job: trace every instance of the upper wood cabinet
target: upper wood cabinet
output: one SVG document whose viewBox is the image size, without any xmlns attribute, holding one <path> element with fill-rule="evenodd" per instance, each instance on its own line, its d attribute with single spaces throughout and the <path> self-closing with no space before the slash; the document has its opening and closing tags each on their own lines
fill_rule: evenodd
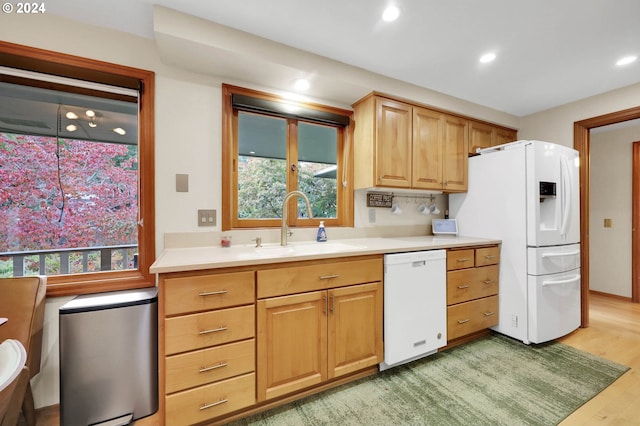
<svg viewBox="0 0 640 426">
<path fill-rule="evenodd" d="M 517 130 L 502 128 L 496 127 L 496 145 L 512 142 L 517 140 L 518 136 L 517 135 Z"/>
<path fill-rule="evenodd" d="M 459 117 L 373 93 L 353 105 L 355 113 L 354 152 L 354 188 L 389 187 L 437 190 L 448 192 L 466 191 L 468 144 L 468 120 Z"/>
<path fill-rule="evenodd" d="M 376 120 L 375 133 L 375 140 L 385 142 L 376 144 L 375 163 L 378 186 L 411 187 L 412 123 L 412 107 L 402 103 L 376 97 L 375 102 Z"/>
<path fill-rule="evenodd" d="M 468 120 L 459 117 L 443 114 L 443 133 L 442 144 L 443 148 L 442 159 L 442 187 L 445 192 L 463 192 L 467 190 L 468 165 L 468 146 L 469 142 L 468 133 Z"/>
<path fill-rule="evenodd" d="M 483 149 L 517 140 L 517 131 L 512 129 L 508 129 L 470 120 L 469 125 L 469 154 L 474 155 L 477 153 L 477 149 Z"/>
</svg>

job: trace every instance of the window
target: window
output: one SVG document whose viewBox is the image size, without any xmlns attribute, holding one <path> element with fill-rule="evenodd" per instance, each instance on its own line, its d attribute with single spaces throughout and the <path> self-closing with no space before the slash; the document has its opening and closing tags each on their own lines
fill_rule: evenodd
<svg viewBox="0 0 640 426">
<path fill-rule="evenodd" d="M 153 73 L 0 42 L 0 184 L 0 276 L 48 275 L 48 296 L 58 296 L 153 286 L 154 281 L 147 271 L 154 257 L 153 178 Z"/>
<path fill-rule="evenodd" d="M 226 85 L 223 89 L 224 118 L 223 123 L 223 229 L 262 227 L 276 227 L 281 225 L 282 203 L 286 194 L 294 190 L 299 190 L 309 197 L 313 217 L 309 219 L 304 199 L 293 200 L 289 208 L 289 226 L 315 226 L 323 219 L 327 225 L 340 226 L 349 226 L 353 224 L 351 188 L 347 165 L 349 157 L 348 141 L 351 137 L 350 112 L 330 107 L 289 102 L 272 95 Z"/>
</svg>

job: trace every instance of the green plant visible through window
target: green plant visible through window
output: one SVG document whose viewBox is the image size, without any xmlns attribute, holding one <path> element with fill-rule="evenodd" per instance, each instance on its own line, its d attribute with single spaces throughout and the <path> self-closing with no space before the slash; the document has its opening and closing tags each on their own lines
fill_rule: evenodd
<svg viewBox="0 0 640 426">
<path fill-rule="evenodd" d="M 337 171 L 337 129 L 331 126 L 295 121 L 298 131 L 296 137 L 291 140 L 287 137 L 287 119 L 240 112 L 238 130 L 239 139 L 238 172 L 238 219 L 272 219 L 281 217 L 282 202 L 287 192 L 287 184 L 305 193 L 310 199 L 314 218 L 337 218 Z M 290 167 L 295 167 L 297 182 L 287 182 Z M 299 199 L 298 217 L 306 217 L 306 209 Z M 297 159 L 290 159 L 290 152 L 298 152 Z M 288 162 L 294 165 L 288 167 Z"/>
</svg>

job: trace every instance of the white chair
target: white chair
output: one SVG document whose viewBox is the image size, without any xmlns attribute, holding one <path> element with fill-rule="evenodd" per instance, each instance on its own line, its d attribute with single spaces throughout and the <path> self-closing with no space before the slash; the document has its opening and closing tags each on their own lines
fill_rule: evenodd
<svg viewBox="0 0 640 426">
<path fill-rule="evenodd" d="M 14 426 L 17 424 L 24 395 L 29 378 L 29 371 L 26 365 L 27 357 L 27 353 L 24 347 L 20 341 L 12 339 L 6 339 L 0 345 L 0 424 L 3 426 Z"/>
</svg>

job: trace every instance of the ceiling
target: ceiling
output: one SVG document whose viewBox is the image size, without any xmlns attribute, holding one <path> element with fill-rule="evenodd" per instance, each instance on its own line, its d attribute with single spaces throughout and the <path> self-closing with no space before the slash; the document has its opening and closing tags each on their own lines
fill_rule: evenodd
<svg viewBox="0 0 640 426">
<path fill-rule="evenodd" d="M 138 137 L 138 103 L 129 102 L 46 89 L 0 82 L 0 132 L 64 138 L 132 145 L 137 145 Z M 72 119 L 68 114 L 75 114 Z M 119 129 L 119 134 L 113 129 Z M 91 113 L 91 117 L 86 114 Z"/>
<path fill-rule="evenodd" d="M 298 0 L 112 0 L 105 2 L 78 0 L 58 0 L 47 3 L 47 13 L 68 17 L 90 24 L 112 28 L 154 39 L 153 3 L 243 31 L 353 66 L 515 115 L 522 116 L 640 82 L 640 59 L 624 67 L 614 65 L 621 57 L 640 54 L 640 0 L 540 0 L 532 1 L 510 0 L 325 0 L 318 2 Z M 382 10 L 390 2 L 396 3 L 402 13 L 394 23 L 381 21 Z M 494 52 L 498 57 L 491 63 L 481 64 L 478 59 L 486 52 Z"/>
</svg>

